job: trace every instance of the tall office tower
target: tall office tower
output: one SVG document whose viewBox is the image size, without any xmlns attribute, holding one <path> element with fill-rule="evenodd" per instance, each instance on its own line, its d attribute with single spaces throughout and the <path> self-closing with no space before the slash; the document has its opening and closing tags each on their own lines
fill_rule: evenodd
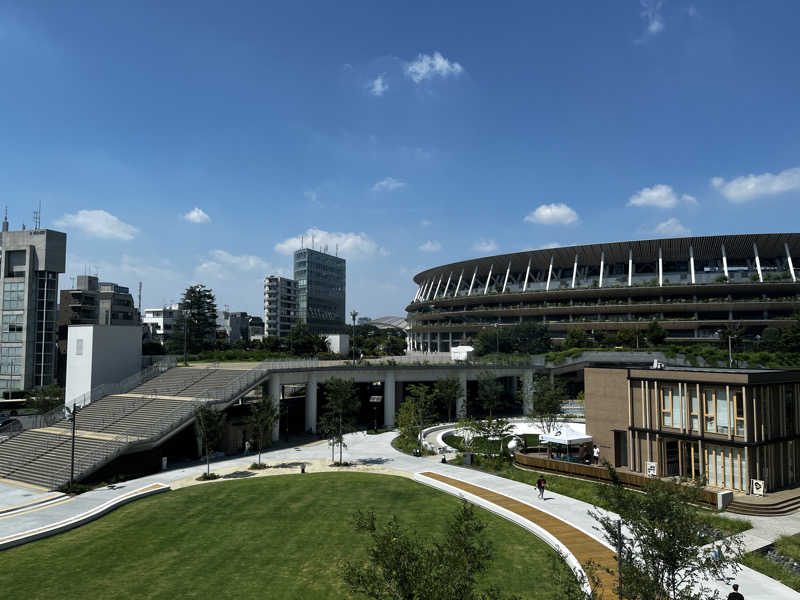
<svg viewBox="0 0 800 600">
<path fill-rule="evenodd" d="M 346 261 L 338 257 L 312 249 L 303 248 L 296 251 L 294 255 L 294 278 L 297 284 L 298 298 L 298 316 L 309 328 L 312 333 L 323 334 L 341 332 L 345 330 L 346 270 Z"/>
<path fill-rule="evenodd" d="M 0 280 L 2 292 L 2 303 L 0 310 L 0 390 L 19 390 L 52 384 L 54 378 L 56 361 L 56 335 L 58 275 L 65 271 L 66 233 L 45 229 L 8 231 L 8 221 L 4 218 L 0 242 Z"/>
<path fill-rule="evenodd" d="M 264 285 L 264 337 L 284 337 L 288 335 L 292 326 L 297 319 L 297 286 L 294 280 L 275 275 L 265 276 Z"/>
</svg>

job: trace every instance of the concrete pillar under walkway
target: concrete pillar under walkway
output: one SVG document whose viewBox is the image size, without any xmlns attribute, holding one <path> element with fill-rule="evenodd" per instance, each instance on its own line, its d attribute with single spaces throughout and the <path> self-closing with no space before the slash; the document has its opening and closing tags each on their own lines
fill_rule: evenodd
<svg viewBox="0 0 800 600">
<path fill-rule="evenodd" d="M 393 371 L 388 371 L 385 376 L 384 383 L 384 416 L 383 414 L 384 427 L 394 427 L 395 423 L 396 401 L 396 379 Z"/>
<path fill-rule="evenodd" d="M 269 396 L 276 409 L 280 410 L 280 404 L 282 387 L 280 381 L 280 375 L 274 373 L 270 375 L 268 382 Z M 278 441 L 280 437 L 280 418 L 278 418 L 273 426 L 272 441 Z"/>
<path fill-rule="evenodd" d="M 316 375 L 312 373 L 309 377 L 306 387 L 305 400 L 305 430 L 316 433 L 317 429 L 317 386 L 318 384 Z"/>
</svg>

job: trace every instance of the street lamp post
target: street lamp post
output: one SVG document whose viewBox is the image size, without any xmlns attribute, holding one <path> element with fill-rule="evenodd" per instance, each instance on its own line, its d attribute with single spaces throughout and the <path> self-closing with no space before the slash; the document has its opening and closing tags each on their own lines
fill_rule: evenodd
<svg viewBox="0 0 800 600">
<path fill-rule="evenodd" d="M 187 336 L 188 332 L 189 318 L 193 312 L 188 308 L 184 308 L 182 312 L 183 313 L 184 321 L 183 325 L 184 331 L 184 366 L 188 366 L 187 355 Z"/>
<path fill-rule="evenodd" d="M 356 317 L 358 316 L 358 312 L 354 309 L 350 313 L 352 320 L 353 339 L 352 342 L 352 356 L 353 364 L 356 364 L 355 352 L 356 330 Z"/>
</svg>

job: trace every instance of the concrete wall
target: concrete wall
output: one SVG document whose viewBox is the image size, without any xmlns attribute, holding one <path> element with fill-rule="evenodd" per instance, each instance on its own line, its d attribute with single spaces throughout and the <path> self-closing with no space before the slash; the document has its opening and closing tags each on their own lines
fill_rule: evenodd
<svg viewBox="0 0 800 600">
<path fill-rule="evenodd" d="M 326 336 L 326 341 L 329 343 L 330 352 L 346 356 L 350 353 L 349 335 L 345 334 L 331 334 Z"/>
<path fill-rule="evenodd" d="M 140 371 L 141 367 L 141 331 L 139 327 L 119 326 L 75 325 L 68 328 L 67 356 L 67 369 L 65 403 L 69 406 L 74 399 L 102 384 L 116 383 Z"/>
<path fill-rule="evenodd" d="M 585 409 L 587 434 L 591 435 L 600 452 L 601 459 L 605 458 L 614 464 L 614 430 L 626 431 L 628 427 L 627 386 L 627 371 L 623 369 L 586 368 L 584 372 L 585 390 Z"/>
</svg>

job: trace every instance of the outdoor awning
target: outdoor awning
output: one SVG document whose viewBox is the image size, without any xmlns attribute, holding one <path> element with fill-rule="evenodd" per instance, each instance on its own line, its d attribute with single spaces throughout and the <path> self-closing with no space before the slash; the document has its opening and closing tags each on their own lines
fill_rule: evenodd
<svg viewBox="0 0 800 600">
<path fill-rule="evenodd" d="M 561 444 L 565 445 L 580 444 L 592 441 L 592 436 L 577 432 L 568 427 L 562 427 L 549 434 L 541 434 L 539 437 L 540 442 Z"/>
</svg>

